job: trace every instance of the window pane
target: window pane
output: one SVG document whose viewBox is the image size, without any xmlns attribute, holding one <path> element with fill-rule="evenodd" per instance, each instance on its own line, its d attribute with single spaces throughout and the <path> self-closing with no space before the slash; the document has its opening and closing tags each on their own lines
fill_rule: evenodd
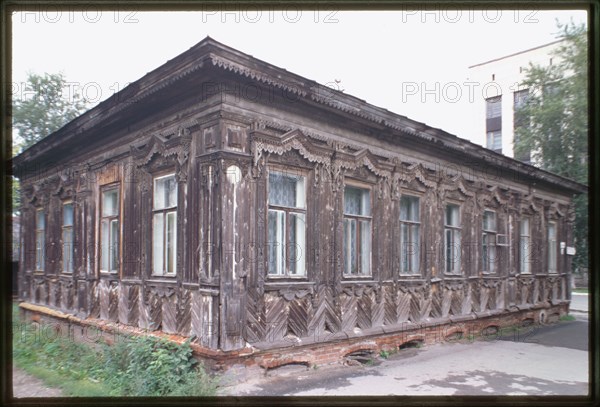
<svg viewBox="0 0 600 407">
<path fill-rule="evenodd" d="M 419 262 L 420 254 L 419 250 L 420 248 L 420 229 L 418 225 L 411 225 L 410 227 L 411 233 L 410 238 L 409 253 L 411 257 L 411 267 L 410 271 L 417 274 L 420 270 L 420 266 Z"/>
<path fill-rule="evenodd" d="M 70 228 L 65 228 L 62 233 L 63 249 L 62 255 L 63 265 L 63 272 L 71 272 L 73 269 L 72 263 L 73 261 L 73 230 Z"/>
<path fill-rule="evenodd" d="M 110 254 L 109 252 L 110 260 L 110 271 L 118 271 L 119 245 L 119 226 L 117 220 L 112 220 L 110 223 Z"/>
<path fill-rule="evenodd" d="M 357 258 L 356 235 L 356 219 L 344 219 L 344 254 L 345 274 L 356 274 L 358 271 Z"/>
<path fill-rule="evenodd" d="M 157 275 L 162 275 L 164 271 L 164 217 L 162 213 L 158 213 L 153 215 L 153 273 Z"/>
<path fill-rule="evenodd" d="M 304 208 L 305 206 L 305 194 L 304 177 L 299 175 L 287 174 L 272 171 L 269 174 L 269 204 L 281 206 Z"/>
<path fill-rule="evenodd" d="M 113 190 L 103 191 L 102 212 L 102 216 L 116 216 L 118 213 L 118 189 L 111 189 Z"/>
<path fill-rule="evenodd" d="M 492 231 L 496 231 L 496 215 L 494 212 L 488 211 L 484 211 L 483 220 L 483 229 L 486 230 Z"/>
<path fill-rule="evenodd" d="M 522 219 L 520 223 L 520 234 L 523 236 L 529 236 L 529 219 L 525 218 L 526 219 Z"/>
<path fill-rule="evenodd" d="M 361 249 L 361 268 L 360 273 L 366 275 L 370 274 L 371 260 L 371 221 L 360 221 L 360 227 Z"/>
<path fill-rule="evenodd" d="M 45 215 L 43 211 L 37 211 L 36 214 L 36 229 L 45 229 Z"/>
<path fill-rule="evenodd" d="M 268 219 L 268 239 L 269 261 L 269 274 L 279 275 L 283 275 L 283 254 L 285 247 L 284 242 L 285 232 L 284 228 L 285 222 L 285 212 L 276 210 L 269 210 Z"/>
<path fill-rule="evenodd" d="M 418 222 L 419 220 L 419 197 L 403 196 L 400 200 L 400 219 L 405 221 L 409 221 Z"/>
<path fill-rule="evenodd" d="M 529 237 L 523 236 L 522 235 L 520 245 L 520 269 L 521 273 L 530 273 L 530 261 L 529 257 L 530 249 Z"/>
<path fill-rule="evenodd" d="M 460 222 L 459 217 L 459 207 L 456 205 L 451 204 L 446 206 L 446 225 L 458 227 Z"/>
<path fill-rule="evenodd" d="M 166 251 L 166 273 L 172 274 L 176 272 L 176 212 L 170 212 L 166 214 L 167 228 L 167 232 L 166 236 L 167 240 Z"/>
<path fill-rule="evenodd" d="M 486 100 L 486 117 L 489 118 L 500 117 L 501 115 L 501 96 L 497 96 L 497 97 L 490 98 Z"/>
<path fill-rule="evenodd" d="M 401 272 L 405 273 L 409 272 L 409 233 L 407 224 L 401 224 Z"/>
<path fill-rule="evenodd" d="M 363 189 L 351 187 L 346 186 L 344 193 L 344 209 L 345 213 L 351 215 L 355 215 L 370 216 L 370 191 Z"/>
<path fill-rule="evenodd" d="M 290 274 L 295 275 L 305 275 L 306 252 L 305 243 L 305 215 L 297 213 L 290 213 L 290 232 L 289 230 L 290 239 L 288 246 L 288 257 Z"/>
<path fill-rule="evenodd" d="M 520 221 L 520 254 L 519 252 L 520 260 L 520 269 L 521 273 L 530 273 L 530 238 L 529 219 L 525 218 Z"/>
<path fill-rule="evenodd" d="M 45 235 L 43 230 L 36 232 L 36 270 L 42 271 L 45 267 Z"/>
<path fill-rule="evenodd" d="M 109 220 L 102 220 L 101 225 L 101 270 L 109 271 L 109 255 L 110 251 L 109 236 Z"/>
<path fill-rule="evenodd" d="M 63 207 L 63 226 L 72 226 L 73 224 L 73 205 L 71 204 L 64 204 Z"/>
<path fill-rule="evenodd" d="M 154 181 L 154 201 L 153 206 L 155 210 L 173 207 L 177 206 L 177 187 L 175 177 L 174 175 L 170 175 L 164 177 L 156 178 Z"/>
<path fill-rule="evenodd" d="M 556 272 L 557 270 L 556 260 L 557 255 L 556 240 L 556 228 L 555 224 L 548 224 L 548 246 L 549 244 L 548 253 L 549 257 L 548 262 L 548 267 L 550 272 Z"/>
<path fill-rule="evenodd" d="M 446 264 L 446 272 L 451 273 L 457 273 L 460 269 L 460 231 L 450 229 L 446 229 L 445 246 Z"/>
</svg>

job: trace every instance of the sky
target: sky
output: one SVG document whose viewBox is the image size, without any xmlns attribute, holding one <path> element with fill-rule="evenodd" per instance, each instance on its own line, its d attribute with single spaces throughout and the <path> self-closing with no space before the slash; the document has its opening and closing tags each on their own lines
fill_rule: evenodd
<svg viewBox="0 0 600 407">
<path fill-rule="evenodd" d="M 91 6 L 86 10 L 72 11 L 47 10 L 13 13 L 12 89 L 14 98 L 28 97 L 23 87 L 28 73 L 63 72 L 70 84 L 64 95 L 77 87 L 93 106 L 193 46 L 208 35 L 218 41 L 274 65 L 357 97 L 375 105 L 481 144 L 485 137 L 469 133 L 469 88 L 462 85 L 468 80 L 468 66 L 555 41 L 557 30 L 556 19 L 564 23 L 572 19 L 578 24 L 588 19 L 584 10 L 500 10 L 491 5 L 486 9 L 422 8 L 391 11 L 300 10 L 290 6 L 283 10 L 258 10 L 250 5 L 240 9 L 184 12 L 100 11 Z M 446 95 L 449 83 L 458 94 Z"/>
</svg>

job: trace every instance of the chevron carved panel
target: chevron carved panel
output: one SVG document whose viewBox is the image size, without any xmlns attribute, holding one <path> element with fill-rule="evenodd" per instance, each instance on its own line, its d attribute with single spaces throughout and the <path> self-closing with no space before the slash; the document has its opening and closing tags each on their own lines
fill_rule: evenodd
<svg viewBox="0 0 600 407">
<path fill-rule="evenodd" d="M 119 286 L 118 282 L 114 281 L 110 283 L 108 295 L 109 295 L 108 319 L 112 321 L 118 321 L 118 316 L 119 294 Z"/>
<path fill-rule="evenodd" d="M 444 299 L 441 287 L 437 286 L 439 287 L 435 287 L 435 291 L 431 293 L 431 318 L 438 318 L 442 317 L 443 313 L 443 303 Z"/>
<path fill-rule="evenodd" d="M 409 321 L 411 313 L 412 295 L 408 292 L 399 290 L 398 293 L 396 310 L 397 316 L 397 322 L 401 323 Z"/>
<path fill-rule="evenodd" d="M 284 298 L 272 293 L 270 293 L 265 295 L 265 312 L 267 331 L 267 341 L 277 341 L 283 339 L 287 332 L 287 309 L 286 302 Z"/>
<path fill-rule="evenodd" d="M 249 343 L 253 343 L 261 341 L 265 339 L 266 331 L 266 321 L 265 308 L 263 298 L 254 288 L 249 288 L 246 297 L 246 323 L 245 338 Z"/>
<path fill-rule="evenodd" d="M 383 321 L 384 325 L 393 325 L 398 322 L 397 305 L 398 297 L 398 293 L 393 286 L 385 286 L 381 289 L 383 290 L 384 304 L 384 319 Z"/>
<path fill-rule="evenodd" d="M 109 316 L 110 288 L 108 280 L 101 280 L 98 284 L 98 291 L 100 310 L 100 318 L 105 320 L 109 320 Z"/>
<path fill-rule="evenodd" d="M 341 320 L 333 296 L 332 289 L 326 286 L 319 287 L 315 296 L 313 299 L 313 317 L 309 325 L 309 330 L 314 333 L 315 337 L 323 340 L 327 337 L 328 333 L 338 332 L 341 328 Z"/>
<path fill-rule="evenodd" d="M 353 330 L 356 326 L 357 322 L 357 298 L 352 294 L 342 293 L 340 296 L 341 313 L 342 317 L 341 320 L 342 324 L 341 329 L 345 332 L 349 332 Z"/>
<path fill-rule="evenodd" d="M 182 335 L 189 336 L 191 332 L 191 312 L 192 292 L 187 289 L 181 289 L 179 299 L 177 306 L 177 332 Z"/>
<path fill-rule="evenodd" d="M 372 326 L 382 326 L 384 321 L 385 311 L 385 303 L 383 297 L 383 291 L 378 291 L 371 294 L 372 298 L 372 316 L 371 318 Z"/>
<path fill-rule="evenodd" d="M 371 296 L 365 293 L 357 302 L 357 310 L 356 325 L 358 328 L 365 329 L 371 328 L 372 324 L 372 308 L 373 302 Z"/>
<path fill-rule="evenodd" d="M 166 296 L 163 296 L 162 300 L 161 321 L 162 331 L 169 333 L 177 333 L 177 296 L 174 294 Z"/>
<path fill-rule="evenodd" d="M 292 334 L 300 338 L 308 336 L 308 326 L 312 309 L 312 305 L 309 297 L 303 297 L 305 298 L 294 299 L 288 303 L 288 323 L 287 332 Z"/>
</svg>

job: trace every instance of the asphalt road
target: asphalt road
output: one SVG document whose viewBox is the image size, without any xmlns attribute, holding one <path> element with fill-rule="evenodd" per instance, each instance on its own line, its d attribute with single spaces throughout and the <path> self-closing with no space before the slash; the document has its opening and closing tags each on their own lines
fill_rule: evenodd
<svg viewBox="0 0 600 407">
<path fill-rule="evenodd" d="M 494 338 L 436 344 L 418 349 L 404 349 L 385 360 L 377 358 L 374 365 L 322 367 L 316 370 L 296 367 L 285 367 L 273 370 L 267 377 L 257 377 L 253 381 L 239 384 L 227 390 L 228 394 L 240 396 L 369 395 L 586 395 L 588 391 L 588 319 L 581 318 L 575 321 L 566 321 L 551 325 L 532 326 Z"/>
</svg>

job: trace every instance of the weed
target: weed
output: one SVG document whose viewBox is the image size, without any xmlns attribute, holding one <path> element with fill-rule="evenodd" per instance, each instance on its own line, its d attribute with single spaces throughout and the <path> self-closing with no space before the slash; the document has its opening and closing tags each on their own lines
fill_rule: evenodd
<svg viewBox="0 0 600 407">
<path fill-rule="evenodd" d="M 16 365 L 33 375 L 43 380 L 49 385 L 62 388 L 66 395 L 83 397 L 102 396 L 209 396 L 216 395 L 218 384 L 193 357 L 189 339 L 181 345 L 154 337 L 132 337 L 122 338 L 111 346 L 105 344 L 96 348 L 58 336 L 52 339 L 43 339 L 39 336 L 31 333 L 36 331 L 30 324 L 16 325 L 20 330 L 13 335 L 13 359 Z"/>
<path fill-rule="evenodd" d="M 390 356 L 390 352 L 389 352 L 385 350 L 381 350 L 379 354 L 381 358 L 386 359 Z"/>
<path fill-rule="evenodd" d="M 577 319 L 573 316 L 573 315 L 565 314 L 559 318 L 559 321 L 573 321 Z"/>
</svg>

